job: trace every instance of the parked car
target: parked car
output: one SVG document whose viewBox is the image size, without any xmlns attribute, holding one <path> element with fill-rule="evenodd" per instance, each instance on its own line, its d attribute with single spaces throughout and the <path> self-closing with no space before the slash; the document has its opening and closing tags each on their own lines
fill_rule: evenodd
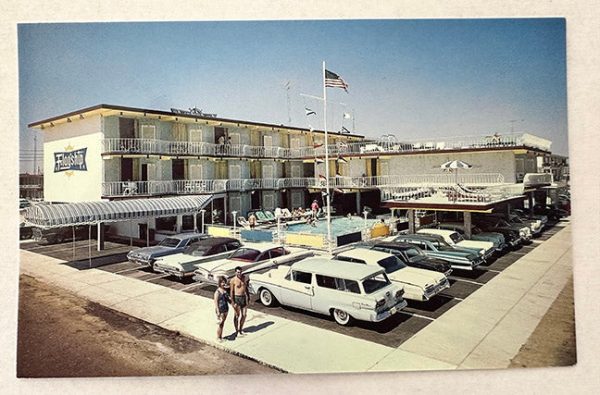
<svg viewBox="0 0 600 395">
<path fill-rule="evenodd" d="M 542 227 L 541 221 L 537 220 L 529 220 L 520 218 L 519 216 L 511 213 L 507 215 L 498 213 L 488 214 L 489 216 L 499 218 L 505 219 L 509 223 L 521 226 L 525 226 L 529 228 L 532 235 L 538 235 L 541 231 L 541 225 Z"/>
<path fill-rule="evenodd" d="M 223 276 L 229 279 L 235 275 L 235 268 L 239 266 L 243 272 L 255 271 L 278 265 L 292 263 L 308 257 L 314 256 L 314 252 L 306 249 L 287 247 L 272 243 L 247 243 L 236 251 L 228 258 L 212 261 L 199 266 L 194 272 L 193 280 L 213 284 L 217 283 L 218 277 Z"/>
<path fill-rule="evenodd" d="M 468 240 L 483 241 L 492 242 L 494 246 L 495 251 L 499 252 L 503 250 L 507 246 L 505 238 L 501 233 L 495 232 L 484 232 L 478 227 L 472 224 L 471 229 L 471 236 Z M 464 223 L 454 222 L 444 222 L 437 225 L 439 229 L 443 229 L 455 231 L 462 235 L 462 236 L 466 238 L 465 231 L 465 227 Z"/>
<path fill-rule="evenodd" d="M 548 217 L 545 215 L 538 214 L 532 213 L 528 210 L 520 209 L 512 209 L 511 213 L 516 215 L 523 219 L 536 220 L 537 220 L 541 221 L 542 229 L 545 227 L 548 221 Z"/>
<path fill-rule="evenodd" d="M 399 258 L 408 266 L 421 269 L 430 270 L 442 273 L 447 276 L 453 271 L 450 264 L 444 260 L 427 256 L 420 248 L 408 243 L 400 243 L 394 242 L 395 236 L 394 236 L 383 239 L 382 241 L 375 241 L 367 242 L 357 245 L 357 247 L 371 249 L 396 255 Z"/>
<path fill-rule="evenodd" d="M 394 242 L 402 242 L 411 244 L 420 248 L 427 256 L 442 259 L 450 263 L 453 269 L 472 270 L 484 262 L 483 257 L 473 251 L 451 246 L 440 236 L 421 234 L 409 234 L 396 236 Z"/>
<path fill-rule="evenodd" d="M 144 266 L 148 266 L 153 270 L 156 259 L 166 256 L 183 252 L 190 244 L 209 237 L 205 234 L 193 232 L 188 233 L 183 233 L 167 237 L 155 246 L 139 248 L 130 251 L 127 255 L 128 261 Z"/>
<path fill-rule="evenodd" d="M 527 241 L 531 239 L 531 231 L 529 227 L 515 224 L 508 223 L 507 221 L 501 218 L 488 216 L 482 216 L 480 217 L 475 217 L 474 222 L 484 230 L 487 231 L 493 231 L 502 233 L 506 236 L 510 233 L 517 233 L 520 239 L 520 242 Z"/>
<path fill-rule="evenodd" d="M 428 270 L 409 267 L 393 254 L 375 250 L 367 250 L 359 248 L 355 248 L 347 251 L 341 252 L 335 255 L 333 259 L 336 260 L 372 266 L 378 266 L 383 268 L 391 281 L 403 286 L 404 292 L 404 298 L 419 301 L 427 301 L 450 286 L 447 278 L 444 274 Z"/>
<path fill-rule="evenodd" d="M 443 229 L 424 228 L 417 231 L 418 234 L 430 234 L 442 236 L 449 245 L 472 250 L 480 254 L 485 260 L 495 252 L 494 244 L 490 242 L 484 241 L 466 240 L 462 235 L 455 231 Z"/>
<path fill-rule="evenodd" d="M 19 209 L 23 209 L 31 206 L 31 205 L 30 201 L 24 198 L 20 198 L 19 203 Z"/>
<path fill-rule="evenodd" d="M 550 205 L 535 204 L 533 207 L 534 214 L 541 215 L 546 215 L 550 219 L 556 221 L 560 220 L 560 218 L 568 216 L 568 212 L 559 208 L 556 208 Z"/>
<path fill-rule="evenodd" d="M 183 252 L 158 258 L 154 263 L 154 271 L 161 273 L 169 274 L 180 279 L 186 277 L 193 276 L 195 270 L 203 263 L 225 258 L 230 256 L 235 251 L 241 247 L 242 243 L 237 239 L 226 237 L 214 237 L 200 240 L 189 245 Z"/>
<path fill-rule="evenodd" d="M 33 227 L 28 225 L 24 222 L 20 222 L 20 240 L 27 239 L 29 239 L 33 237 Z"/>
<path fill-rule="evenodd" d="M 261 274 L 255 273 L 250 274 L 249 288 L 251 293 L 258 294 L 261 303 L 268 307 L 276 304 L 280 304 L 331 316 L 340 325 L 349 325 L 353 319 L 364 321 L 379 322 L 386 319 L 406 307 L 407 303 L 403 298 L 403 289 L 392 283 L 382 268 L 373 266 L 336 262 L 320 257 L 314 257 L 297 262 L 289 266 L 280 266 Z"/>
<path fill-rule="evenodd" d="M 90 233 L 87 225 L 80 225 L 82 226 L 68 227 L 63 227 L 43 229 L 38 227 L 33 227 L 32 231 L 34 240 L 41 244 L 54 244 L 61 243 L 65 241 L 81 240 L 89 238 Z M 94 236 L 94 231 L 92 231 L 90 235 Z"/>
</svg>

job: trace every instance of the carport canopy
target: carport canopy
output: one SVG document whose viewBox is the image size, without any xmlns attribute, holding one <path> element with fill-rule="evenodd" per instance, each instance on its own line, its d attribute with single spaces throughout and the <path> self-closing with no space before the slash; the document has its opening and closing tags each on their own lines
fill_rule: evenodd
<svg viewBox="0 0 600 395">
<path fill-rule="evenodd" d="M 193 214 L 199 212 L 212 200 L 213 195 L 197 195 L 165 198 L 135 199 L 112 201 L 82 202 L 53 204 L 38 204 L 26 209 L 25 221 L 34 226 L 45 228 L 84 225 L 92 225 L 100 223 L 114 222 L 155 217 L 172 216 L 184 214 Z"/>
</svg>

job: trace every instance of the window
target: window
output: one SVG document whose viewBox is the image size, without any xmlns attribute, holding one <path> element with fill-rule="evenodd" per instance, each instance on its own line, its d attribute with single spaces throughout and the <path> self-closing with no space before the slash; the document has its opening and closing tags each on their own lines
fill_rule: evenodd
<svg viewBox="0 0 600 395">
<path fill-rule="evenodd" d="M 230 141 L 232 145 L 239 145 L 241 140 L 240 138 L 240 134 L 238 133 L 229 133 L 229 137 L 231 137 L 231 141 Z"/>
<path fill-rule="evenodd" d="M 237 211 L 238 215 L 240 215 L 241 205 L 241 197 L 239 196 L 234 196 L 230 198 L 230 212 Z"/>
<path fill-rule="evenodd" d="M 409 259 L 413 257 L 420 256 L 424 255 L 423 254 L 422 251 L 415 247 L 416 248 L 408 248 L 404 250 L 404 252 Z"/>
<path fill-rule="evenodd" d="M 355 263 L 366 264 L 366 263 L 364 260 L 356 258 L 340 255 L 339 255 L 335 257 L 335 260 L 337 260 Z"/>
<path fill-rule="evenodd" d="M 156 128 L 154 125 L 142 124 L 141 127 L 141 138 L 144 139 L 155 139 L 155 132 Z"/>
<path fill-rule="evenodd" d="M 192 142 L 202 142 L 203 140 L 203 136 L 202 129 L 190 129 L 189 132 L 189 140 Z"/>
<path fill-rule="evenodd" d="M 264 147 L 272 147 L 272 136 L 263 136 L 263 143 Z"/>
<path fill-rule="evenodd" d="M 292 165 L 291 171 L 292 175 L 293 178 L 297 178 L 301 177 L 301 170 L 300 166 L 296 166 Z"/>
<path fill-rule="evenodd" d="M 300 148 L 300 138 L 296 137 L 294 138 L 290 138 L 290 148 L 295 149 Z"/>
<path fill-rule="evenodd" d="M 218 254 L 223 253 L 227 251 L 226 249 L 226 245 L 225 244 L 222 244 L 214 246 L 211 252 L 213 253 L 211 254 Z"/>
<path fill-rule="evenodd" d="M 385 269 L 386 273 L 392 273 L 397 271 L 407 266 L 399 260 L 396 256 L 389 256 L 389 257 L 382 259 L 377 262 L 379 266 L 383 267 Z"/>
<path fill-rule="evenodd" d="M 281 256 L 285 255 L 285 252 L 283 248 L 280 247 L 269 251 L 271 260 L 272 259 Z"/>
<path fill-rule="evenodd" d="M 334 289 L 341 291 L 356 293 L 360 294 L 360 289 L 357 281 L 331 277 L 316 274 L 316 277 L 318 286 L 325 288 Z"/>
<path fill-rule="evenodd" d="M 203 168 L 201 164 L 190 164 L 189 167 L 189 177 L 187 177 L 191 180 L 202 180 L 203 178 Z"/>
<path fill-rule="evenodd" d="M 159 217 L 161 218 L 156 218 L 156 230 L 159 231 L 172 231 L 176 230 L 177 218 L 178 217 Z"/>
<path fill-rule="evenodd" d="M 177 247 L 180 242 L 180 240 L 179 239 L 171 238 L 166 238 L 162 240 L 158 245 L 163 246 L 170 247 L 174 248 Z"/>
<path fill-rule="evenodd" d="M 232 251 L 236 250 L 241 247 L 241 243 L 237 241 L 233 241 L 226 244 L 226 247 L 228 251 Z"/>
<path fill-rule="evenodd" d="M 263 196 L 263 208 L 271 210 L 274 209 L 274 197 L 272 193 L 264 193 Z"/>
<path fill-rule="evenodd" d="M 332 289 L 337 289 L 335 281 L 335 278 L 327 276 L 320 275 L 316 274 L 317 285 L 320 287 Z"/>
<path fill-rule="evenodd" d="M 230 165 L 229 168 L 229 179 L 240 179 L 241 177 L 241 166 L 239 165 Z"/>
<path fill-rule="evenodd" d="M 192 215 L 183 215 L 182 218 L 182 224 L 181 229 L 184 230 L 194 230 L 194 216 Z"/>
<path fill-rule="evenodd" d="M 294 281 L 299 282 L 307 284 L 311 284 L 312 280 L 312 274 L 310 273 L 298 271 L 292 271 L 293 282 Z"/>
<path fill-rule="evenodd" d="M 245 248 L 240 248 L 232 255 L 230 259 L 234 259 L 252 262 L 252 261 L 256 261 L 260 254 L 260 251 L 256 250 L 257 249 Z"/>
<path fill-rule="evenodd" d="M 390 283 L 389 279 L 382 273 L 380 273 L 364 280 L 363 281 L 363 287 L 366 293 L 370 294 L 376 291 L 385 287 Z"/>
</svg>

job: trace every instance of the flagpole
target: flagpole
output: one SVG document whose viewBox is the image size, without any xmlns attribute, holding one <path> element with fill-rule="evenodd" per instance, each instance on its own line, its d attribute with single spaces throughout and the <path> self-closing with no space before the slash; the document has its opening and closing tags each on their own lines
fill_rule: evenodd
<svg viewBox="0 0 600 395">
<path fill-rule="evenodd" d="M 327 119 L 326 85 L 325 83 L 326 75 L 325 61 L 323 61 L 323 89 L 324 117 L 325 153 L 326 191 L 327 213 L 326 222 L 327 220 L 327 240 L 328 252 L 331 253 L 332 252 L 331 239 L 331 213 L 329 183 L 329 165 L 328 144 Z"/>
</svg>

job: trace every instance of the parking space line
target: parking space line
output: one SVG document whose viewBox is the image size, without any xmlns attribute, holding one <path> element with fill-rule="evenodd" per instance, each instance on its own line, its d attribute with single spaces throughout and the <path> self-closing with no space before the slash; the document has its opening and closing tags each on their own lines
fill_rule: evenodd
<svg viewBox="0 0 600 395">
<path fill-rule="evenodd" d="M 140 267 L 136 267 L 132 268 L 121 270 L 113 273 L 116 274 L 120 274 L 132 271 L 136 271 L 140 269 Z"/>
<path fill-rule="evenodd" d="M 158 279 L 165 278 L 170 276 L 170 274 L 163 274 L 158 276 L 145 279 L 143 281 L 149 282 Z"/>
<path fill-rule="evenodd" d="M 192 284 L 186 287 L 179 289 L 179 291 L 185 291 L 192 288 L 199 286 L 203 287 L 209 285 L 206 283 L 198 282 L 193 284 Z"/>
<path fill-rule="evenodd" d="M 418 314 L 404 311 L 399 311 L 399 313 L 401 313 L 415 317 L 420 318 L 426 319 L 430 321 L 434 321 L 435 319 L 433 318 Z"/>
<path fill-rule="evenodd" d="M 501 273 L 501 271 L 490 269 L 486 269 L 487 272 L 500 273 Z"/>
<path fill-rule="evenodd" d="M 469 280 L 453 277 L 451 275 L 450 279 L 451 277 L 454 280 L 469 283 L 479 285 L 485 285 L 485 283 L 480 283 L 475 281 Z"/>
</svg>

